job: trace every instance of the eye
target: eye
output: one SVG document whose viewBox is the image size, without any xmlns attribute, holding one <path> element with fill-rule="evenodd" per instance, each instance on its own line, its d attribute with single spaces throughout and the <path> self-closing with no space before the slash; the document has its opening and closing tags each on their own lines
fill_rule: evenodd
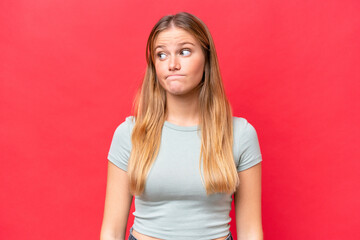
<svg viewBox="0 0 360 240">
<path fill-rule="evenodd" d="M 165 58 L 161 58 L 161 55 L 166 55 L 162 52 L 158 52 L 160 53 L 157 53 L 157 55 L 161 60 Z"/>
<path fill-rule="evenodd" d="M 188 56 L 191 52 L 191 50 L 189 49 L 182 49 L 184 50 L 180 51 L 184 53 L 185 51 L 185 55 Z M 189 53 L 186 53 L 187 52 Z"/>
</svg>

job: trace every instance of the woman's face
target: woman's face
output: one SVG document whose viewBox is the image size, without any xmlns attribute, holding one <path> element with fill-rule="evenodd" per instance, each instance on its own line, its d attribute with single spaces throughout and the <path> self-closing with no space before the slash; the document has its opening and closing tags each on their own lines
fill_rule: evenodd
<svg viewBox="0 0 360 240">
<path fill-rule="evenodd" d="M 161 31 L 155 40 L 155 48 L 154 52 L 155 56 L 154 61 L 157 77 L 161 85 L 168 94 L 177 95 L 183 95 L 192 91 L 201 81 L 203 75 L 205 62 L 205 57 L 200 44 L 189 32 L 177 27 Z"/>
</svg>

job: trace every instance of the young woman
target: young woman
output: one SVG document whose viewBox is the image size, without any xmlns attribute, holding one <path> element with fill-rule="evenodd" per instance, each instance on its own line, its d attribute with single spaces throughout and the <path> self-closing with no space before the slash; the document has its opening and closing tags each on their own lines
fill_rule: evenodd
<svg viewBox="0 0 360 240">
<path fill-rule="evenodd" d="M 143 82 L 135 101 L 135 110 L 133 116 L 128 116 L 115 130 L 108 156 L 108 174 L 104 214 L 100 237 L 102 240 L 125 239 L 126 229 L 130 207 L 134 195 L 135 199 L 134 223 L 130 230 L 129 240 L 156 240 L 160 239 L 183 240 L 191 239 L 204 240 L 233 240 L 229 223 L 232 198 L 234 193 L 237 233 L 238 239 L 263 240 L 261 216 L 261 163 L 262 159 L 256 131 L 252 125 L 244 118 L 232 116 L 231 108 L 225 94 L 219 69 L 215 47 L 209 30 L 199 18 L 186 12 L 181 12 L 175 15 L 169 15 L 162 18 L 155 24 L 148 39 L 146 56 L 147 68 Z"/>
</svg>

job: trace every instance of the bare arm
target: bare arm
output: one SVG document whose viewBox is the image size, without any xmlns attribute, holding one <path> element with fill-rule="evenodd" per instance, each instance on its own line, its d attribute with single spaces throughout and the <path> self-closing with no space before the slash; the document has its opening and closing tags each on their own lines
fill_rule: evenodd
<svg viewBox="0 0 360 240">
<path fill-rule="evenodd" d="M 129 183 L 127 172 L 121 169 L 112 163 L 113 162 L 108 161 L 108 171 L 106 193 L 105 202 L 104 213 L 100 236 L 100 240 L 124 240 L 125 238 L 127 222 L 130 209 L 133 197 L 129 191 L 128 183 Z"/>
<path fill-rule="evenodd" d="M 238 172 L 240 184 L 235 193 L 234 199 L 235 203 L 236 220 L 237 238 L 239 240 L 263 240 L 262 220 L 261 211 L 261 162 L 245 170 Z"/>
</svg>

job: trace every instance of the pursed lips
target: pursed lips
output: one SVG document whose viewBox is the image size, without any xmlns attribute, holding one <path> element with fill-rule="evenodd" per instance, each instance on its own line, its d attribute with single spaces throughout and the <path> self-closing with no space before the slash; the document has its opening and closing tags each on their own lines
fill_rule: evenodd
<svg viewBox="0 0 360 240">
<path fill-rule="evenodd" d="M 167 80 L 169 78 L 175 78 L 182 77 L 185 75 L 176 74 L 171 75 L 167 76 Z"/>
</svg>

